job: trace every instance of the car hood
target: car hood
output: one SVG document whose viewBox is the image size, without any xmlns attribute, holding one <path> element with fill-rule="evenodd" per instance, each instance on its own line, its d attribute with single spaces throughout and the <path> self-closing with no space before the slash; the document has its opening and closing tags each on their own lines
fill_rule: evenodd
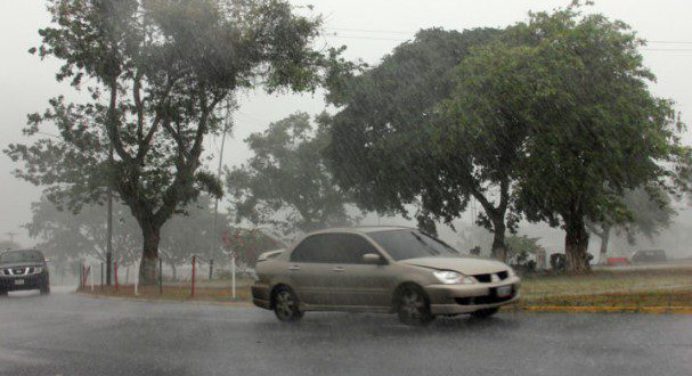
<svg viewBox="0 0 692 376">
<path fill-rule="evenodd" d="M 398 261 L 405 264 L 441 270 L 452 270 L 467 275 L 471 275 L 495 273 L 502 271 L 507 270 L 508 266 L 504 263 L 498 261 L 486 259 L 470 257 L 452 257 L 448 258 L 436 257 L 426 257 L 424 258 L 416 258 Z"/>
<path fill-rule="evenodd" d="M 6 263 L 0 264 L 0 269 L 18 268 L 29 267 L 43 267 L 43 263 L 31 262 L 21 262 L 19 263 Z"/>
</svg>

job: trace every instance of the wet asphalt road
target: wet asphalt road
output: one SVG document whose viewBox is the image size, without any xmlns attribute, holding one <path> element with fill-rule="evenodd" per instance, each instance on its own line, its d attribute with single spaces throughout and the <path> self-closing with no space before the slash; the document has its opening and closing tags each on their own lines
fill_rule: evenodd
<svg viewBox="0 0 692 376">
<path fill-rule="evenodd" d="M 64 289 L 46 297 L 25 293 L 0 299 L 0 375 L 362 375 L 692 375 L 692 316 L 672 315 L 516 314 L 508 313 L 484 322 L 463 318 L 438 320 L 426 328 L 412 328 L 399 325 L 394 316 L 334 313 L 308 313 L 298 326 L 278 323 L 271 312 L 250 308 L 233 308 L 219 305 L 139 302 L 97 299 L 74 295 Z"/>
</svg>

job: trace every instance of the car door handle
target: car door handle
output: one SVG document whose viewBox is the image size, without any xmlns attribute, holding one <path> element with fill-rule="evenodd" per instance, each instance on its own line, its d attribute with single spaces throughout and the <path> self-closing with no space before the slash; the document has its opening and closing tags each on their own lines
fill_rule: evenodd
<svg viewBox="0 0 692 376">
<path fill-rule="evenodd" d="M 345 269 L 342 267 L 335 267 L 331 269 L 331 271 L 336 272 L 343 272 Z"/>
<path fill-rule="evenodd" d="M 296 271 L 300 270 L 300 267 L 297 265 L 292 265 L 287 269 L 290 271 Z"/>
</svg>

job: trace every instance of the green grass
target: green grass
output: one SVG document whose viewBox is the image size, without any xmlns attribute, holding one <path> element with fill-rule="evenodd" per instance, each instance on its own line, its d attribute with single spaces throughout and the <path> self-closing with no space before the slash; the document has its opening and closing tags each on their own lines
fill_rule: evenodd
<svg viewBox="0 0 692 376">
<path fill-rule="evenodd" d="M 668 308 L 673 307 L 692 309 L 692 268 L 679 268 L 675 269 L 598 271 L 583 275 L 574 275 L 566 274 L 554 275 L 548 274 L 527 276 L 522 279 L 522 298 L 515 308 L 537 310 L 541 307 L 598 307 L 611 309 L 615 311 L 621 308 L 628 311 L 638 311 L 645 308 Z M 196 300 L 201 301 L 232 302 L 230 280 L 203 280 L 197 282 L 195 297 L 190 297 L 190 282 L 166 282 L 161 295 L 157 286 L 139 288 L 139 296 L 134 296 L 134 286 L 121 286 L 118 291 L 112 288 L 96 289 L 92 292 L 87 288 L 80 292 L 106 296 L 183 301 Z M 237 301 L 250 302 L 252 281 L 247 279 L 238 279 L 237 284 Z"/>
</svg>

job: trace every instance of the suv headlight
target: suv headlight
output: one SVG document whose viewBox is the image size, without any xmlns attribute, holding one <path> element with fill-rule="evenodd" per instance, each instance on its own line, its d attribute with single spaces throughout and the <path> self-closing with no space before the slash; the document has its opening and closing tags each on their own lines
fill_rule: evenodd
<svg viewBox="0 0 692 376">
<path fill-rule="evenodd" d="M 433 272 L 434 276 L 443 284 L 473 284 L 477 282 L 474 277 L 467 276 L 460 273 L 453 271 L 449 271 L 444 270 L 438 271 Z"/>
</svg>

